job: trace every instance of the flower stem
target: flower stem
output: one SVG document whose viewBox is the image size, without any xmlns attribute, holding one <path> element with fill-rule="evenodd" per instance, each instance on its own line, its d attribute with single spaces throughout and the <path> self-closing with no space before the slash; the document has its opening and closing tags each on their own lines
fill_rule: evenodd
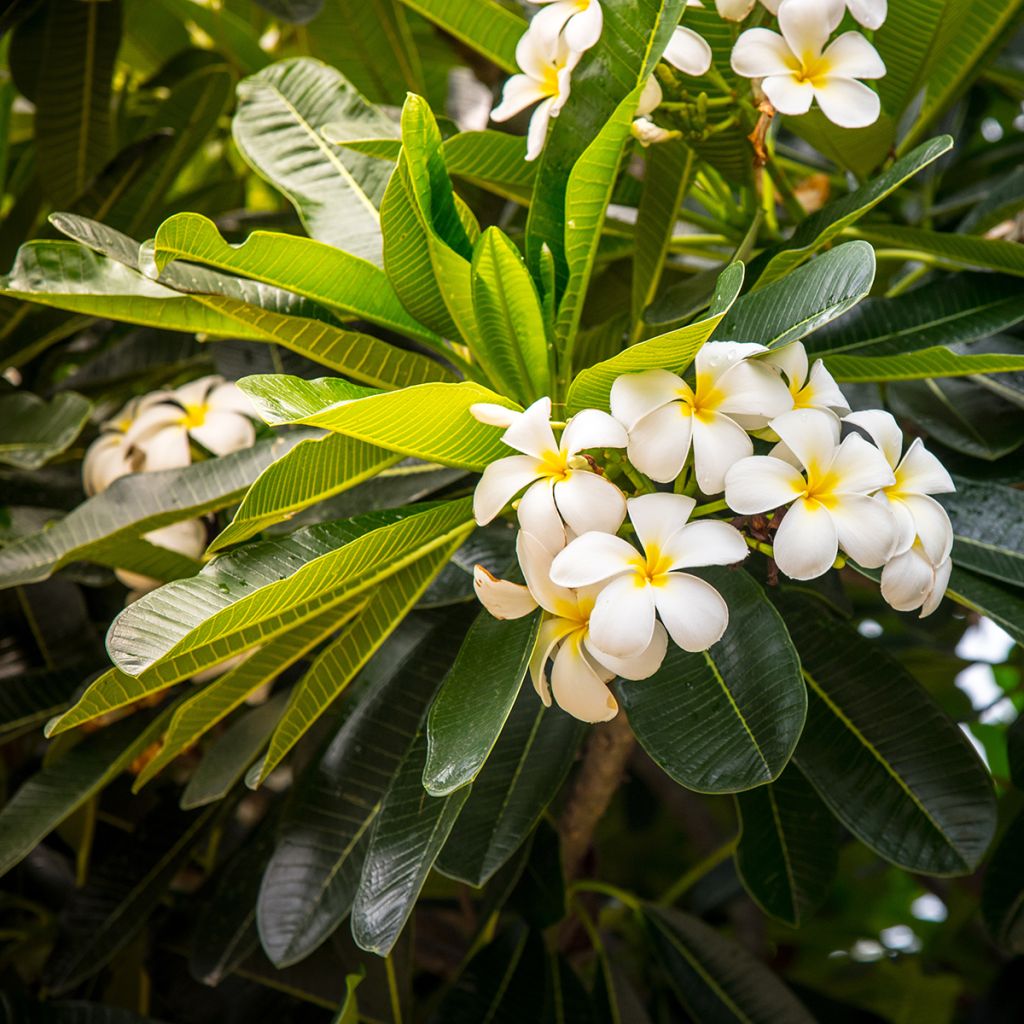
<svg viewBox="0 0 1024 1024">
<path fill-rule="evenodd" d="M 690 520 L 700 517 L 713 514 L 717 512 L 726 510 L 730 507 L 724 499 L 704 505 L 697 506 L 690 515 Z"/>
<path fill-rule="evenodd" d="M 682 896 L 704 877 L 734 854 L 738 837 L 734 837 L 715 850 L 701 861 L 682 875 L 674 884 L 667 889 L 658 901 L 661 906 L 671 906 Z"/>
</svg>

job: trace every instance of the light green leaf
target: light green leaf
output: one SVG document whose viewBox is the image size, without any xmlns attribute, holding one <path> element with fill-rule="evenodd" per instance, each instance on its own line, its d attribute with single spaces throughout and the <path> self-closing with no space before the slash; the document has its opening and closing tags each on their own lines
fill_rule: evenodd
<svg viewBox="0 0 1024 1024">
<path fill-rule="evenodd" d="M 515 58 L 515 47 L 527 27 L 526 20 L 494 0 L 401 0 L 405 5 L 433 22 L 460 41 L 489 59 L 506 72 L 513 73 L 519 71 Z"/>
<path fill-rule="evenodd" d="M 1024 356 L 1017 354 L 958 354 L 943 346 L 935 346 L 900 355 L 884 356 L 856 356 L 838 355 L 825 357 L 825 365 L 838 382 L 855 382 L 923 379 L 993 373 L 1024 371 Z"/>
<path fill-rule="evenodd" d="M 29 392 L 18 392 L 0 395 L 0 462 L 23 469 L 37 469 L 69 447 L 79 435 L 89 416 L 92 406 L 88 400 L 73 392 L 60 392 L 49 404 Z"/>
<path fill-rule="evenodd" d="M 356 990 L 365 977 L 365 972 L 356 974 L 348 974 L 345 979 L 346 991 L 345 996 L 331 1024 L 359 1024 L 360 1018 L 358 1006 L 358 1000 Z"/>
<path fill-rule="evenodd" d="M 569 390 L 567 404 L 570 411 L 591 408 L 607 409 L 612 385 L 619 375 L 655 368 L 661 368 L 679 372 L 689 366 L 697 352 L 713 334 L 736 299 L 743 284 L 744 270 L 742 263 L 733 263 L 723 271 L 719 278 L 709 315 L 705 319 L 632 346 L 609 359 L 581 372 L 574 380 Z"/>
<path fill-rule="evenodd" d="M 931 258 L 937 265 L 954 269 L 970 269 L 979 268 L 998 271 L 1024 277 L 1024 252 L 1018 244 L 1006 241 L 909 227 L 865 225 L 857 228 L 857 233 L 877 247 L 891 247 L 908 253 L 907 259 L 913 260 L 918 253 Z"/>
<path fill-rule="evenodd" d="M 245 74 L 251 74 L 270 63 L 272 58 L 260 47 L 258 33 L 252 24 L 229 9 L 207 7 L 196 3 L 192 0 L 155 0 L 163 7 L 169 10 L 179 23 L 186 25 L 192 24 L 213 40 L 218 50 Z"/>
</svg>

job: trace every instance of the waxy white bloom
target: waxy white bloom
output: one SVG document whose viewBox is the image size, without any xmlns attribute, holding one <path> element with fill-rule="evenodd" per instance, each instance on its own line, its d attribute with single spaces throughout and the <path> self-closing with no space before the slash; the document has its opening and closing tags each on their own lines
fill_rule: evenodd
<svg viewBox="0 0 1024 1024">
<path fill-rule="evenodd" d="M 635 467 L 657 482 L 673 481 L 682 470 L 692 445 L 697 482 L 704 494 L 716 494 L 723 490 L 726 472 L 737 461 L 752 454 L 753 446 L 746 430 L 765 426 L 768 420 L 792 408 L 792 399 L 788 389 L 774 369 L 748 357 L 767 350 L 762 345 L 727 342 L 706 343 L 696 354 L 694 387 L 669 371 L 656 369 L 618 377 L 611 390 L 611 412 L 629 431 L 628 457 Z"/>
<path fill-rule="evenodd" d="M 793 399 L 793 408 L 809 408 L 830 411 L 842 416 L 850 411 L 849 403 L 820 358 L 810 368 L 805 346 L 798 341 L 770 351 L 762 360 L 783 371 Z"/>
<path fill-rule="evenodd" d="M 528 30 L 520 40 L 516 50 L 516 59 L 523 73 L 512 76 L 505 83 L 501 102 L 491 113 L 492 120 L 499 122 L 506 121 L 535 103 L 540 102 L 530 119 L 526 160 L 532 161 L 540 155 L 545 142 L 550 119 L 558 115 L 570 95 L 572 71 L 581 57 L 581 53 L 571 48 L 561 35 L 551 43 L 547 43 L 538 35 Z"/>
<path fill-rule="evenodd" d="M 707 73 L 711 66 L 713 57 L 712 51 L 706 40 L 694 30 L 680 26 L 675 29 L 663 54 L 663 59 L 678 70 L 693 77 L 699 77 Z"/>
<path fill-rule="evenodd" d="M 887 506 L 868 495 L 895 483 L 892 470 L 878 449 L 858 435 L 850 435 L 839 444 L 840 424 L 836 416 L 817 410 L 799 408 L 773 420 L 770 425 L 783 442 L 774 455 L 745 457 L 730 469 L 726 479 L 725 500 L 739 514 L 752 515 L 789 505 L 774 538 L 774 558 L 780 570 L 791 578 L 805 580 L 823 575 L 833 565 L 840 547 L 864 568 L 879 568 L 891 557 L 897 536 L 896 521 Z M 792 457 L 805 469 L 803 474 L 788 459 Z M 777 457 L 780 449 L 787 458 Z"/>
<path fill-rule="evenodd" d="M 873 46 L 860 33 L 850 32 L 843 34 L 826 47 L 829 37 L 841 21 L 842 7 L 828 0 L 783 0 L 778 15 L 781 34 L 762 28 L 750 29 L 741 35 L 734 47 L 731 60 L 733 69 L 742 76 L 761 80 L 761 88 L 776 110 L 784 114 L 799 115 L 806 113 L 815 99 L 827 118 L 841 127 L 852 128 L 864 127 L 875 122 L 881 112 L 878 95 L 858 79 L 878 79 L 886 74 L 885 65 Z"/>
<path fill-rule="evenodd" d="M 898 526 L 898 537 L 894 554 L 899 555 L 909 550 L 917 539 L 932 566 L 938 566 L 949 558 L 953 542 L 952 527 L 945 509 L 930 495 L 955 491 L 955 486 L 948 472 L 934 455 L 928 452 L 919 438 L 913 441 L 901 458 L 903 435 L 893 416 L 883 410 L 869 410 L 850 414 L 844 420 L 865 430 L 879 448 L 894 473 L 894 482 L 880 491 L 878 498 L 892 510 Z"/>
<path fill-rule="evenodd" d="M 205 551 L 207 533 L 204 524 L 199 520 L 191 519 L 170 524 L 144 534 L 142 538 L 155 546 L 196 559 Z M 162 581 L 136 573 L 120 569 L 115 569 L 115 576 L 133 592 L 129 598 L 130 602 L 160 586 Z"/>
<path fill-rule="evenodd" d="M 191 382 L 163 396 L 161 401 L 150 406 L 138 416 L 125 436 L 145 453 L 147 472 L 189 464 L 191 439 L 214 455 L 226 455 L 252 445 L 255 439 L 255 431 L 251 418 L 255 413 L 249 400 L 235 384 L 217 376 L 208 376 Z"/>
<path fill-rule="evenodd" d="M 845 0 L 845 6 L 849 8 L 851 14 L 860 25 L 872 30 L 880 28 L 887 18 L 887 0 Z M 842 10 L 842 0 L 836 0 Z"/>
<path fill-rule="evenodd" d="M 756 0 L 716 0 L 716 7 L 719 15 L 727 20 L 742 21 L 749 15 L 755 5 Z M 773 14 L 777 13 L 780 0 L 761 0 L 762 4 Z"/>
<path fill-rule="evenodd" d="M 916 541 L 910 549 L 887 562 L 881 573 L 881 594 L 888 604 L 898 611 L 910 611 L 920 608 L 920 618 L 926 617 L 937 609 L 948 585 L 952 569 L 952 560 L 947 558 L 936 566 L 932 563 L 920 542 Z"/>
<path fill-rule="evenodd" d="M 593 47 L 599 39 L 603 28 L 603 13 L 600 0 L 527 0 L 531 4 L 542 5 L 542 9 L 531 19 L 529 31 L 547 46 L 555 46 L 561 34 L 571 50 L 581 53 Z M 526 67 L 520 62 L 521 67 Z"/>
<path fill-rule="evenodd" d="M 556 441 L 550 422 L 551 400 L 545 396 L 516 417 L 502 436 L 504 443 L 522 454 L 497 460 L 486 467 L 474 495 L 474 515 L 480 526 L 492 521 L 521 490 L 528 488 L 520 503 L 520 520 L 525 529 L 535 534 L 549 549 L 556 550 L 566 541 L 561 521 L 577 534 L 595 529 L 615 533 L 625 517 L 625 497 L 613 483 L 595 471 L 591 460 L 580 453 L 588 449 L 624 448 L 628 440 L 620 422 L 602 411 L 587 409 L 572 418 L 564 428 L 560 441 Z"/>
<path fill-rule="evenodd" d="M 728 623 L 728 607 L 719 593 L 707 582 L 679 570 L 708 565 L 729 565 L 743 560 L 749 551 L 739 531 L 727 523 L 713 521 L 686 523 L 696 503 L 691 497 L 656 492 L 628 500 L 628 513 L 643 552 L 622 538 L 606 533 L 589 532 L 573 541 L 552 561 L 551 580 L 562 587 L 584 588 L 610 580 L 598 595 L 590 619 L 590 647 L 599 657 L 634 658 L 646 651 L 656 635 L 656 613 L 676 645 L 690 652 L 704 651 L 721 638 Z"/>
<path fill-rule="evenodd" d="M 631 133 L 645 149 L 652 144 L 661 143 L 680 136 L 680 132 L 667 130 L 658 126 L 648 116 L 662 103 L 663 93 L 660 85 L 655 77 L 651 76 L 648 80 L 641 95 L 634 120 L 631 126 Z"/>
</svg>

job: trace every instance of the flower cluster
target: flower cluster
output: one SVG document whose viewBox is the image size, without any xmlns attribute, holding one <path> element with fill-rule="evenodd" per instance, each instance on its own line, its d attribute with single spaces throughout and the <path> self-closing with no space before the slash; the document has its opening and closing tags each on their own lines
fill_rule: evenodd
<svg viewBox="0 0 1024 1024">
<path fill-rule="evenodd" d="M 852 30 L 829 42 L 848 9 L 856 22 L 871 30 L 882 26 L 887 13 L 887 0 L 760 0 L 764 7 L 777 18 L 779 32 L 759 26 L 742 32 L 733 49 L 730 63 L 737 75 L 754 80 L 755 96 L 766 99 L 777 112 L 793 115 L 805 114 L 815 100 L 827 118 L 843 128 L 867 127 L 879 117 L 880 106 L 877 94 L 860 80 L 882 78 L 887 71 L 878 53 L 863 35 Z M 527 0 L 539 8 L 517 46 L 516 57 L 520 71 L 505 83 L 501 101 L 490 114 L 494 121 L 503 122 L 537 103 L 528 130 L 527 161 L 535 160 L 542 151 L 551 119 L 557 117 L 570 96 L 572 74 L 584 53 L 598 42 L 603 28 L 602 0 Z M 662 57 L 668 64 L 690 76 L 702 77 L 712 69 L 713 53 L 705 38 L 687 26 L 676 27 Z M 665 141 L 679 134 L 657 126 L 650 117 L 662 101 L 662 90 L 653 75 L 643 89 L 632 132 L 644 146 Z M 717 11 L 725 20 L 740 21 L 752 14 L 756 0 L 716 0 Z M 688 0 L 687 7 L 703 7 L 701 0 Z"/>
<path fill-rule="evenodd" d="M 193 457 L 193 443 L 213 455 L 225 455 L 252 445 L 256 434 L 251 417 L 256 415 L 247 398 L 235 384 L 215 375 L 193 381 L 175 390 L 161 390 L 129 401 L 116 416 L 102 424 L 100 435 L 90 446 L 83 462 L 83 486 L 89 496 L 102 492 L 120 477 L 133 473 L 158 471 L 189 465 Z M 196 559 L 206 547 L 206 529 L 200 520 L 184 520 L 143 535 L 149 543 Z M 158 581 L 117 569 L 117 577 L 136 592 L 144 592 L 158 586 Z"/>
<path fill-rule="evenodd" d="M 474 494 L 476 522 L 488 524 L 512 504 L 520 527 L 515 547 L 525 584 L 496 578 L 482 566 L 475 567 L 476 594 L 493 616 L 512 620 L 542 608 L 542 624 L 529 671 L 539 696 L 585 721 L 609 720 L 619 709 L 607 684 L 614 678 L 645 679 L 659 669 L 670 641 L 689 652 L 705 651 L 723 637 L 730 614 L 716 588 L 685 570 L 741 563 L 752 547 L 771 555 L 779 572 L 799 581 L 820 577 L 846 555 L 868 570 L 882 568 L 881 591 L 893 608 L 929 615 L 939 604 L 949 577 L 953 532 L 946 512 L 931 495 L 954 490 L 950 475 L 917 438 L 905 449 L 901 430 L 890 414 L 880 410 L 854 412 L 820 359 L 812 365 L 801 342 L 774 351 L 757 344 L 709 342 L 698 351 L 689 380 L 659 368 L 618 377 L 610 392 L 610 412 L 583 409 L 564 424 L 551 422 L 552 401 L 544 397 L 521 413 L 488 404 L 472 407 L 479 421 L 505 430 L 501 439 L 516 452 L 487 466 Z M 731 521 L 707 518 L 725 512 Z"/>
</svg>

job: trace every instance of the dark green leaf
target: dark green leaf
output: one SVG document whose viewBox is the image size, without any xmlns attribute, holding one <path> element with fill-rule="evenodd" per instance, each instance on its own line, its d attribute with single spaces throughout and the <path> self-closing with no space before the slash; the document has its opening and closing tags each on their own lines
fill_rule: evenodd
<svg viewBox="0 0 1024 1024">
<path fill-rule="evenodd" d="M 953 557 L 957 565 L 1011 584 L 1024 586 L 1024 492 L 1015 488 L 973 481 L 957 476 L 955 493 L 939 496 L 953 524 L 955 539 Z"/>
<path fill-rule="evenodd" d="M 49 404 L 28 392 L 18 392 L 0 395 L 0 462 L 23 469 L 37 469 L 69 447 L 80 433 L 92 408 L 91 403 L 75 392 L 61 392 Z"/>
<path fill-rule="evenodd" d="M 996 846 L 984 877 L 981 898 L 981 912 L 989 933 L 998 946 L 1010 954 L 1019 955 L 1024 952 L 1024 848 L 1024 814 L 1019 814 L 1010 824 Z"/>
<path fill-rule="evenodd" d="M 948 595 L 958 603 L 991 619 L 1019 643 L 1024 645 L 1024 597 L 1019 589 L 1004 585 L 955 566 L 948 587 Z"/>
</svg>

